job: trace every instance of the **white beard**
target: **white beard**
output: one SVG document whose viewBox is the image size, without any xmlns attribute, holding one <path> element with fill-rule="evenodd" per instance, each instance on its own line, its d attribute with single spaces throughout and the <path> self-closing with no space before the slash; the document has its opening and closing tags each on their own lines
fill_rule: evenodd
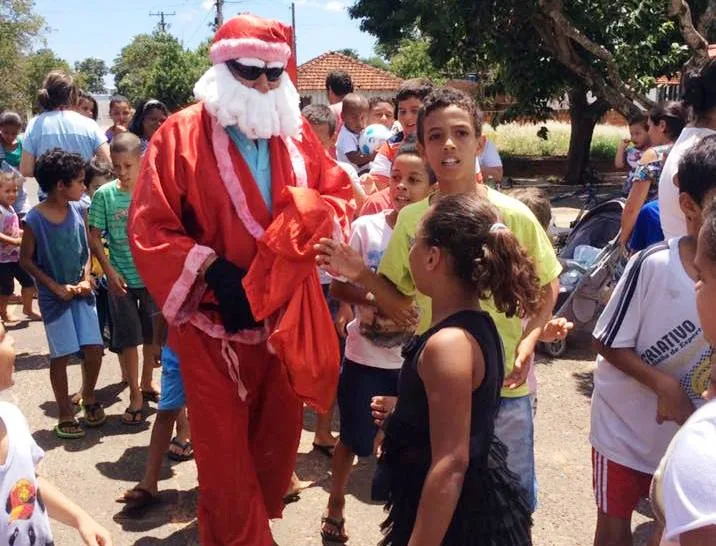
<svg viewBox="0 0 716 546">
<path fill-rule="evenodd" d="M 283 72 L 279 87 L 266 93 L 262 93 L 246 86 L 236 80 L 225 63 L 220 63 L 207 70 L 194 87 L 194 97 L 203 101 L 207 110 L 224 127 L 236 125 L 249 139 L 268 138 L 273 136 L 296 137 L 300 134 L 302 120 L 299 105 L 300 98 L 287 73 Z"/>
</svg>

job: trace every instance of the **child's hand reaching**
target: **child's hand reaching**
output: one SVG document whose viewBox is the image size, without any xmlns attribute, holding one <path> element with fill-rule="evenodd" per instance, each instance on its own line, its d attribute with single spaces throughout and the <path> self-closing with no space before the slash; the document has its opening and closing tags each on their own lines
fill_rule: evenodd
<svg viewBox="0 0 716 546">
<path fill-rule="evenodd" d="M 563 317 L 555 318 L 548 321 L 545 325 L 539 339 L 540 341 L 549 343 L 565 339 L 568 334 L 574 327 L 574 323 L 569 321 Z"/>
<path fill-rule="evenodd" d="M 95 520 L 88 516 L 84 516 L 79 520 L 77 529 L 84 543 L 89 546 L 112 546 L 112 540 L 109 532 L 100 525 Z"/>
<path fill-rule="evenodd" d="M 356 283 L 367 268 L 360 254 L 347 244 L 338 242 L 327 238 L 322 238 L 314 248 L 317 252 L 316 260 L 319 266 L 335 277 L 343 277 Z"/>
</svg>

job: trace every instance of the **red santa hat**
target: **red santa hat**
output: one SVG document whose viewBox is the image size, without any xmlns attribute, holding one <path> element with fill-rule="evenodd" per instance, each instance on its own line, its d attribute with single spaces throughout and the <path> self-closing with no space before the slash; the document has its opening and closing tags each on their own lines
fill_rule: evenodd
<svg viewBox="0 0 716 546">
<path fill-rule="evenodd" d="M 233 59 L 246 58 L 260 59 L 268 63 L 282 63 L 285 67 L 291 57 L 292 32 L 290 27 L 278 21 L 260 18 L 249 14 L 244 14 L 232 18 L 222 25 L 215 35 L 210 51 L 210 56 L 213 64 L 219 64 Z"/>
</svg>

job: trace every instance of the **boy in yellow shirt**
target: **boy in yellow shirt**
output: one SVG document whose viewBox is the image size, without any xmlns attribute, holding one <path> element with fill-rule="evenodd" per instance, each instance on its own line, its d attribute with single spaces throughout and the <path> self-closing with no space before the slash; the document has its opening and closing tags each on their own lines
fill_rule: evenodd
<svg viewBox="0 0 716 546">
<path fill-rule="evenodd" d="M 431 323 L 431 303 L 429 297 L 417 292 L 410 272 L 408 256 L 421 218 L 430 206 L 431 200 L 447 194 L 474 193 L 488 200 L 498 208 L 502 221 L 514 234 L 534 261 L 544 291 L 539 312 L 528 320 L 524 329 L 519 317 L 508 318 L 497 310 L 491 300 L 480 301 L 481 307 L 491 315 L 499 331 L 505 354 L 505 383 L 502 391 L 503 401 L 495 426 L 495 433 L 509 448 L 508 467 L 519 476 L 521 484 L 528 491 L 532 506 L 536 506 L 532 412 L 526 380 L 532 353 L 546 323 L 551 318 L 558 291 L 561 268 L 547 235 L 531 211 L 517 200 L 475 182 L 474 164 L 486 141 L 481 133 L 483 117 L 473 100 L 463 92 L 450 88 L 439 88 L 428 95 L 418 118 L 417 130 L 418 148 L 438 179 L 438 190 L 429 198 L 405 207 L 400 213 L 390 242 L 384 254 L 377 272 L 372 271 L 344 245 L 324 239 L 319 246 L 318 262 L 332 274 L 341 275 L 364 286 L 374 295 L 376 303 L 388 317 L 401 324 L 417 324 L 417 333 L 423 333 Z M 382 413 L 390 400 L 376 399 L 373 406 L 376 415 Z M 418 312 L 413 306 L 413 300 L 417 304 Z"/>
</svg>

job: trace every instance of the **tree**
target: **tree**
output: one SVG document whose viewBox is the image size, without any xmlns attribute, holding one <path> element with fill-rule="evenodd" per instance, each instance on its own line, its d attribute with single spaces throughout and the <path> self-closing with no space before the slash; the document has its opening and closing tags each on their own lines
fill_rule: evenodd
<svg viewBox="0 0 716 546">
<path fill-rule="evenodd" d="M 429 52 L 430 42 L 426 39 L 410 39 L 406 38 L 401 40 L 394 52 L 390 57 L 390 63 L 391 71 L 402 78 L 406 79 L 420 77 L 428 77 L 437 84 L 442 84 L 445 80 L 444 74 L 434 65 Z"/>
<path fill-rule="evenodd" d="M 79 84 L 85 90 L 92 93 L 106 93 L 106 88 L 104 84 L 104 78 L 109 72 L 104 60 L 90 57 L 79 62 L 75 62 L 75 70 Z"/>
<path fill-rule="evenodd" d="M 345 48 L 343 49 L 337 50 L 336 52 L 347 56 L 352 58 L 356 60 L 359 60 L 359 56 L 358 52 L 354 49 L 349 48 Z"/>
<path fill-rule="evenodd" d="M 7 108 L 23 112 L 27 110 L 32 103 L 31 96 L 27 96 L 27 80 L 24 67 L 26 57 L 32 49 L 32 45 L 41 35 L 44 25 L 44 19 L 33 12 L 34 4 L 33 0 L 0 0 L 0 104 L 3 108 Z"/>
<path fill-rule="evenodd" d="M 361 61 L 371 66 L 387 71 L 391 71 L 391 67 L 389 63 L 381 57 L 377 56 L 370 56 L 372 57 L 362 58 Z"/>
<path fill-rule="evenodd" d="M 686 13 L 689 6 L 684 0 L 570 0 L 417 0 L 402 4 L 399 11 L 381 0 L 359 0 L 348 10 L 352 17 L 361 19 L 361 28 L 377 36 L 380 43 L 395 50 L 404 39 L 422 36 L 429 40 L 428 52 L 435 66 L 442 69 L 455 60 L 455 52 L 460 52 L 459 64 L 470 71 L 492 71 L 499 87 L 518 101 L 509 114 L 544 119 L 551 114 L 551 101 L 569 96 L 572 126 L 567 181 L 575 183 L 579 181 L 586 166 L 594 125 L 609 107 L 625 115 L 652 105 L 645 92 L 654 85 L 656 76 L 675 73 L 689 57 L 689 47 L 701 59 L 706 53 L 705 39 L 695 37 L 696 29 L 685 42 L 680 29 L 691 30 L 693 13 L 699 22 L 696 26 L 706 32 L 712 27 L 713 19 L 708 13 L 709 0 L 692 1 L 692 12 Z"/>
<path fill-rule="evenodd" d="M 72 71 L 67 61 L 56 56 L 52 50 L 48 48 L 42 48 L 27 57 L 25 64 L 26 83 L 25 96 L 30 100 L 33 107 L 33 111 L 37 111 L 39 107 L 35 101 L 38 91 L 41 87 L 47 74 L 53 70 L 59 70 L 72 75 Z"/>
<path fill-rule="evenodd" d="M 118 93 L 124 95 L 133 103 L 150 98 L 155 98 L 165 103 L 170 110 L 175 110 L 190 103 L 193 97 L 192 92 L 194 84 L 210 65 L 206 44 L 201 44 L 196 51 L 186 50 L 176 38 L 167 33 L 157 33 L 151 35 L 143 34 L 137 35 L 129 45 L 125 46 L 115 60 L 112 68 Z"/>
</svg>

